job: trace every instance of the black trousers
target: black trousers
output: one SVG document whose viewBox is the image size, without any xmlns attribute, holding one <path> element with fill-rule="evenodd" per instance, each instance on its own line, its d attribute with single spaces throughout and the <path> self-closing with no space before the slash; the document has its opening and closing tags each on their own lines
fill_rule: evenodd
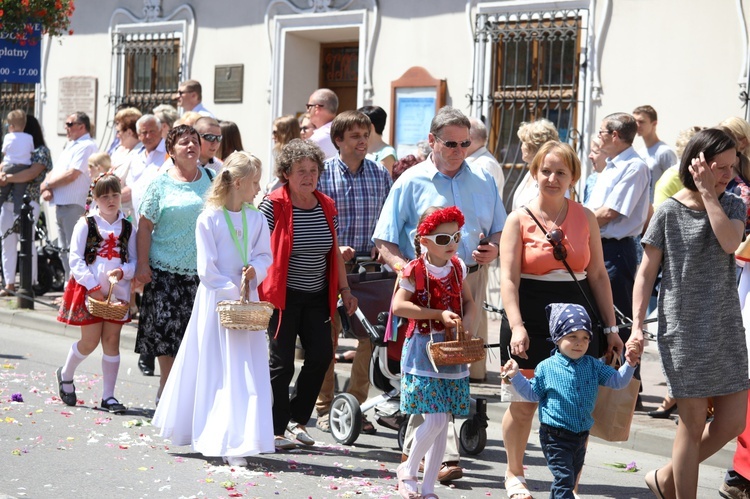
<svg viewBox="0 0 750 499">
<path fill-rule="evenodd" d="M 333 349 L 327 288 L 317 293 L 308 293 L 287 288 L 286 310 L 275 310 L 269 324 L 269 343 L 270 371 L 273 400 L 272 412 L 275 435 L 283 435 L 290 420 L 305 425 L 310 418 L 327 370 L 333 358 Z M 294 361 L 297 336 L 305 352 L 304 363 L 290 396 L 289 387 L 294 375 L 295 366 Z"/>
</svg>

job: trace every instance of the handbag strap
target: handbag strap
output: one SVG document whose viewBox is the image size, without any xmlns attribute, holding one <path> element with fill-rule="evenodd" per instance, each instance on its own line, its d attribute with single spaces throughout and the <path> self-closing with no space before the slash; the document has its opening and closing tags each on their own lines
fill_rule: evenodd
<svg viewBox="0 0 750 499">
<path fill-rule="evenodd" d="M 590 309 L 595 315 L 596 320 L 601 324 L 604 324 L 599 316 L 598 308 L 595 308 L 580 283 L 572 269 L 567 262 L 565 258 L 561 258 L 560 260 L 563 264 L 573 279 Z M 548 232 L 531 211 L 528 206 L 524 205 L 523 208 L 537 225 L 550 243 L 554 249 L 557 245 L 563 243 L 558 243 L 548 236 Z"/>
</svg>

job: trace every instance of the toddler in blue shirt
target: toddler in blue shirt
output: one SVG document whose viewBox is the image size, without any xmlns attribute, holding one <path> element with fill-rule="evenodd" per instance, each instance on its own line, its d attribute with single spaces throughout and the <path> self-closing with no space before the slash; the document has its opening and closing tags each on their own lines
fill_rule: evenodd
<svg viewBox="0 0 750 499">
<path fill-rule="evenodd" d="M 628 346 L 625 356 L 627 361 L 618 371 L 593 357 L 585 355 L 589 345 L 592 329 L 590 317 L 584 307 L 576 304 L 554 303 L 546 307 L 551 338 L 557 348 L 553 356 L 539 363 L 531 380 L 518 376 L 519 366 L 512 358 L 501 369 L 501 375 L 508 378 L 521 396 L 531 402 L 539 402 L 540 444 L 554 479 L 549 498 L 574 498 L 573 492 L 577 477 L 583 467 L 589 430 L 594 424 L 592 414 L 600 385 L 616 389 L 625 388 L 631 380 L 639 354 L 633 345 Z"/>
</svg>

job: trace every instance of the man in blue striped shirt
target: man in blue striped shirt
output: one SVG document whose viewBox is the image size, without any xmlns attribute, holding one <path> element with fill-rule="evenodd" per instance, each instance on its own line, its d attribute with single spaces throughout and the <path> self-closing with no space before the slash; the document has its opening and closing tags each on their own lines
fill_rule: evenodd
<svg viewBox="0 0 750 499">
<path fill-rule="evenodd" d="M 335 157 L 325 161 L 325 169 L 319 180 L 318 190 L 332 198 L 336 204 L 337 212 L 339 249 L 345 262 L 349 262 L 357 256 L 368 256 L 374 260 L 376 256 L 376 250 L 371 238 L 383 205 L 389 193 L 392 181 L 388 171 L 381 165 L 365 158 L 371 126 L 370 119 L 362 113 L 354 111 L 344 111 L 334 119 L 331 126 L 331 139 L 338 152 Z M 372 349 L 368 338 L 360 339 L 353 363 L 348 391 L 362 404 L 367 398 L 369 387 L 369 365 Z M 334 393 L 334 363 L 331 363 L 316 403 L 318 418 L 317 427 L 323 431 L 329 431 L 329 412 Z M 332 327 L 334 349 L 337 344 L 338 334 L 341 328 L 340 321 L 335 316 Z M 363 433 L 375 433 L 375 427 L 363 416 Z"/>
<path fill-rule="evenodd" d="M 501 370 L 501 376 L 509 379 L 520 395 L 529 401 L 539 403 L 540 443 L 554 480 L 550 492 L 550 498 L 573 498 L 576 479 L 583 467 L 589 431 L 595 422 L 592 416 L 600 384 L 615 389 L 625 388 L 631 379 L 639 357 L 634 345 L 629 345 L 625 355 L 628 362 L 617 371 L 594 357 L 585 355 L 589 345 L 592 330 L 590 318 L 584 307 L 576 304 L 553 303 L 546 307 L 551 339 L 557 348 L 554 355 L 538 364 L 534 378 L 528 380 L 523 376 L 518 376 L 518 364 L 512 358 Z"/>
</svg>

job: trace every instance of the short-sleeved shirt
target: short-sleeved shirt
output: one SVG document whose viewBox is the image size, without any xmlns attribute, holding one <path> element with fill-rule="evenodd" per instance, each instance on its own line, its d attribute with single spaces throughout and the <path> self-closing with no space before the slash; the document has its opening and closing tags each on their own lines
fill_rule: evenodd
<svg viewBox="0 0 750 499">
<path fill-rule="evenodd" d="M 651 173 L 650 192 L 652 203 L 654 199 L 655 184 L 668 169 L 677 163 L 677 156 L 673 149 L 663 141 L 658 141 L 653 145 L 641 151 L 640 155 L 645 161 Z"/>
<path fill-rule="evenodd" d="M 44 144 L 35 149 L 32 154 L 31 161 L 31 165 L 40 164 L 45 167 L 36 178 L 26 184 L 26 189 L 25 194 L 28 194 L 33 201 L 39 201 L 41 193 L 40 191 L 40 187 L 46 176 L 52 169 L 53 167 L 50 150 Z M 13 190 L 11 189 L 8 200 L 9 202 L 13 202 Z"/>
<path fill-rule="evenodd" d="M 597 175 L 597 181 L 585 206 L 593 211 L 602 207 L 606 207 L 620 214 L 601 228 L 601 238 L 622 239 L 640 234 L 647 219 L 650 203 L 649 193 L 650 177 L 650 172 L 646 164 L 631 146 L 613 158 L 607 160 L 607 164 L 602 172 Z"/>
<path fill-rule="evenodd" d="M 684 187 L 679 175 L 679 165 L 675 165 L 666 170 L 655 184 L 654 191 L 653 207 L 655 209 L 667 199 L 675 194 Z"/>
<path fill-rule="evenodd" d="M 552 246 L 538 226 L 523 208 L 517 211 L 519 218 L 523 246 L 522 251 L 521 274 L 544 275 L 556 270 L 568 272 L 562 262 L 555 259 Z M 589 224 L 585 209 L 581 204 L 568 200 L 568 212 L 565 219 L 560 226 L 564 235 L 563 244 L 567 251 L 566 261 L 574 272 L 581 273 L 585 271 L 590 261 L 590 235 Z"/>
<path fill-rule="evenodd" d="M 369 254 L 372 247 L 372 235 L 383 205 L 388 195 L 392 182 L 387 170 L 381 165 L 369 160 L 365 159 L 354 174 L 341 159 L 339 155 L 325 162 L 325 169 L 319 180 L 318 189 L 333 199 L 336 205 L 339 223 L 337 234 L 339 246 L 351 246 L 359 256 Z"/>
<path fill-rule="evenodd" d="M 202 176 L 194 182 L 183 182 L 173 179 L 167 172 L 156 177 L 149 185 L 144 194 L 140 207 L 140 214 L 154 224 L 149 257 L 150 267 L 181 275 L 197 275 L 197 270 L 195 229 L 197 219 L 203 208 L 205 194 L 212 183 L 205 169 L 201 168 Z"/>
<path fill-rule="evenodd" d="M 488 172 L 480 167 L 463 163 L 453 178 L 439 172 L 434 164 L 431 155 L 427 160 L 408 169 L 394 183 L 384 205 L 373 235 L 373 240 L 377 239 L 396 244 L 405 258 L 410 260 L 415 258 L 414 241 L 416 229 L 420 216 L 431 206 L 456 206 L 464 213 L 465 224 L 461 231 L 462 237 L 457 250 L 458 256 L 469 266 L 476 264 L 471 252 L 478 246 L 481 232 L 486 236 L 502 231 L 507 217 L 494 180 Z"/>
<path fill-rule="evenodd" d="M 97 146 L 88 133 L 77 139 L 67 144 L 54 166 L 53 172 L 63 173 L 72 170 L 80 170 L 80 175 L 70 183 L 53 188 L 53 197 L 50 203 L 57 205 L 64 205 L 77 204 L 84 208 L 91 180 L 88 167 L 88 157 L 97 151 Z"/>
</svg>

